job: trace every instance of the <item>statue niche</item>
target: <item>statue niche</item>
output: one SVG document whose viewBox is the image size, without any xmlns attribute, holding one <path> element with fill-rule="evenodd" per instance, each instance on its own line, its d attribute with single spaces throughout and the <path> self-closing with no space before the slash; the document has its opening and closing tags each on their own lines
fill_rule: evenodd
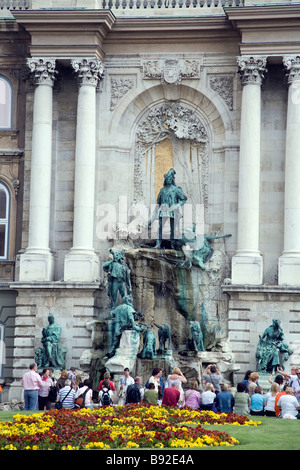
<svg viewBox="0 0 300 470">
<path fill-rule="evenodd" d="M 134 201 L 137 203 L 141 202 L 150 207 L 156 199 L 162 184 L 162 177 L 171 168 L 176 168 L 176 177 L 178 185 L 184 187 L 189 201 L 194 204 L 202 204 L 207 208 L 208 200 L 207 194 L 208 178 L 208 134 L 202 122 L 193 110 L 178 102 L 168 102 L 162 106 L 153 108 L 145 119 L 138 127 L 136 136 L 134 170 Z"/>
</svg>

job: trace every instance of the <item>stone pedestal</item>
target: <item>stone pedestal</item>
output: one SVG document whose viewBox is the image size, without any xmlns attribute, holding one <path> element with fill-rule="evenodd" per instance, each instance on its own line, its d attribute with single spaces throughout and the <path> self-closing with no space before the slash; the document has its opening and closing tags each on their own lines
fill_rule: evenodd
<svg viewBox="0 0 300 470">
<path fill-rule="evenodd" d="M 247 285 L 261 285 L 263 281 L 263 260 L 262 256 L 258 253 L 256 254 L 252 253 L 247 256 L 245 252 L 242 254 L 236 254 L 232 259 L 232 284 Z"/>
<path fill-rule="evenodd" d="M 109 359 L 105 364 L 105 366 L 110 373 L 114 375 L 114 381 L 118 377 L 123 375 L 124 368 L 128 367 L 130 371 L 135 370 L 136 360 L 139 349 L 140 341 L 140 335 L 138 331 L 132 330 L 125 330 L 122 334 L 119 347 L 117 349 L 114 356 Z"/>
<path fill-rule="evenodd" d="M 44 252 L 40 249 L 35 250 L 32 248 L 28 248 L 25 253 L 21 255 L 20 260 L 19 275 L 19 279 L 24 282 L 31 281 L 45 281 L 53 279 L 54 275 L 54 259 L 52 253 L 48 250 L 43 250 Z"/>
<path fill-rule="evenodd" d="M 99 278 L 99 258 L 93 250 L 88 250 L 72 248 L 68 254 L 65 257 L 64 280 L 67 282 L 92 282 Z"/>
</svg>

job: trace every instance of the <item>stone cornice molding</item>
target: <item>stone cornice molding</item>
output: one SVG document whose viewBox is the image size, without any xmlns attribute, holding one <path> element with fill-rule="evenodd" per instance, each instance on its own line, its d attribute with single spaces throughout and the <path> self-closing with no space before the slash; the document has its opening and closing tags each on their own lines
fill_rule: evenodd
<svg viewBox="0 0 300 470">
<path fill-rule="evenodd" d="M 264 75 L 267 71 L 266 66 L 267 56 L 240 56 L 237 60 L 240 75 L 242 83 L 242 85 L 253 84 L 261 85 Z"/>
<path fill-rule="evenodd" d="M 96 87 L 98 85 L 99 81 L 104 75 L 104 67 L 102 61 L 98 59 L 86 58 L 79 59 L 72 59 L 71 63 L 78 81 L 79 86 L 87 85 Z"/>
<path fill-rule="evenodd" d="M 98 57 L 102 60 L 104 55 L 103 48 L 103 42 L 115 22 L 115 18 L 112 12 L 108 10 L 95 11 L 79 10 L 38 10 L 34 11 L 30 10 L 14 10 L 13 14 L 17 23 L 25 31 L 30 34 L 31 42 L 29 46 L 29 50 L 32 56 L 54 56 L 58 59 L 83 57 Z"/>
<path fill-rule="evenodd" d="M 47 85 L 53 87 L 55 80 L 55 76 L 58 72 L 55 69 L 56 60 L 53 58 L 31 58 L 27 60 L 27 64 L 31 73 L 34 85 Z"/>
<path fill-rule="evenodd" d="M 300 54 L 298 55 L 283 56 L 283 64 L 286 72 L 287 78 L 288 83 L 289 85 L 295 82 L 300 80 Z"/>
</svg>

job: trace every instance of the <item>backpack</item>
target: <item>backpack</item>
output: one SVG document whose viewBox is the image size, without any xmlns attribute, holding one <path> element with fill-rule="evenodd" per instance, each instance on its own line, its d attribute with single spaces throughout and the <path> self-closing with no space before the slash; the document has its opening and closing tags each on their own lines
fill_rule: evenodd
<svg viewBox="0 0 300 470">
<path fill-rule="evenodd" d="M 74 403 L 74 407 L 77 408 L 84 408 L 85 404 L 85 398 L 87 391 L 88 393 L 89 388 L 87 387 L 85 391 L 80 395 L 77 397 Z"/>
<path fill-rule="evenodd" d="M 130 385 L 127 389 L 127 394 L 126 403 L 138 403 L 141 401 L 140 388 L 138 385 L 137 387 L 135 383 L 134 385 Z"/>
<path fill-rule="evenodd" d="M 101 405 L 103 406 L 107 406 L 111 405 L 112 402 L 109 391 L 107 388 L 106 390 L 102 390 Z"/>
<path fill-rule="evenodd" d="M 49 391 L 48 398 L 50 402 L 55 402 L 57 398 L 57 390 L 55 386 L 50 386 Z"/>
</svg>

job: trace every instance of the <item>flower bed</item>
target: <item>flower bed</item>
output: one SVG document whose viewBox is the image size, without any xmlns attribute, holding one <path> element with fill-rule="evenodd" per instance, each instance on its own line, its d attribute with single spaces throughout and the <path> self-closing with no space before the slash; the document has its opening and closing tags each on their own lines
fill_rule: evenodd
<svg viewBox="0 0 300 470">
<path fill-rule="evenodd" d="M 206 446 L 230 446 L 237 445 L 238 441 L 228 434 L 220 431 L 209 431 L 202 428 L 201 424 L 217 424 L 256 425 L 261 422 L 251 421 L 246 417 L 237 415 L 233 413 L 224 414 L 194 411 L 187 408 L 182 409 L 148 405 L 148 406 L 129 405 L 121 407 L 108 407 L 91 410 L 86 408 L 81 410 L 52 410 L 44 413 L 28 416 L 15 414 L 13 422 L 0 423 L 0 450 L 53 450 L 112 449 L 145 448 L 151 449 L 164 448 L 196 448 Z"/>
</svg>

